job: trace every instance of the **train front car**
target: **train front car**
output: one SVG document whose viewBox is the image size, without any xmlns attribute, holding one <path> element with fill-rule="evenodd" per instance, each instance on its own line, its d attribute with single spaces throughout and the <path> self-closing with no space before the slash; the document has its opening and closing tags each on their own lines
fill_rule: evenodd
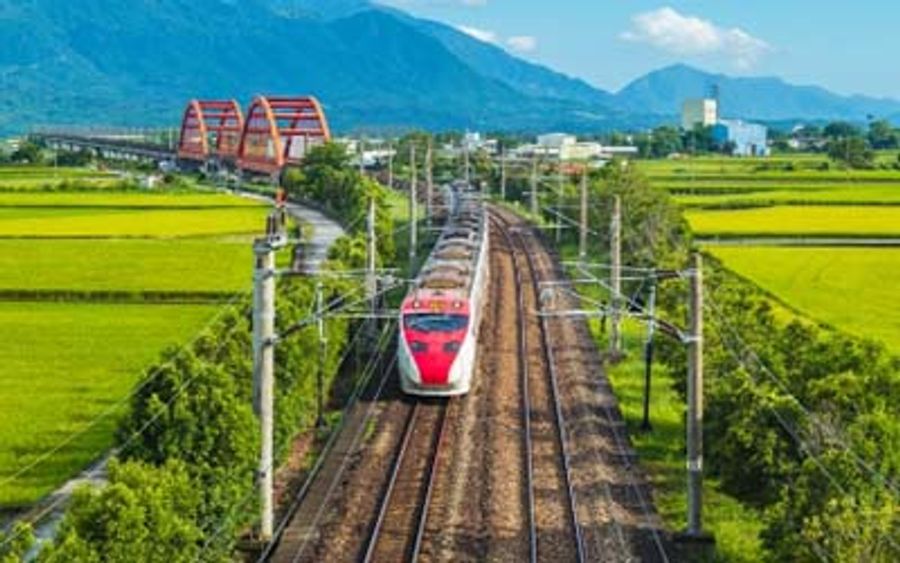
<svg viewBox="0 0 900 563">
<path fill-rule="evenodd" d="M 398 361 L 403 391 L 408 394 L 424 396 L 445 396 L 462 395 L 469 391 L 475 364 L 477 339 L 481 318 L 481 298 L 486 275 L 486 228 L 483 208 L 474 195 L 456 191 L 459 201 L 434 250 L 426 262 L 415 284 L 402 305 L 398 349 Z"/>
</svg>

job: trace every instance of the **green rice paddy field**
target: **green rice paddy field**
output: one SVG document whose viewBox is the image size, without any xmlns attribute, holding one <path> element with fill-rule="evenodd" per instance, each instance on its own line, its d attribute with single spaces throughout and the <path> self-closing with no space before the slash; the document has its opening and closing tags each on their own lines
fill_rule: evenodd
<svg viewBox="0 0 900 563">
<path fill-rule="evenodd" d="M 20 166 L 9 166 L 0 168 L 0 191 L 25 191 L 49 189 L 56 189 L 65 183 L 77 183 L 79 187 L 100 189 L 114 187 L 120 179 L 112 173 L 82 168 L 64 168 Z"/>
<path fill-rule="evenodd" d="M 97 458 L 110 446 L 116 420 L 128 405 L 123 403 L 144 368 L 154 362 L 165 347 L 186 342 L 214 317 L 221 305 L 149 305 L 70 303 L 0 302 L 0 326 L 15 327 L 0 342 L 0 508 L 24 506 L 42 497 Z"/>
<path fill-rule="evenodd" d="M 734 271 L 755 283 L 806 316 L 859 336 L 878 339 L 900 355 L 900 310 L 896 296 L 900 281 L 900 248 L 838 248 L 760 247 L 713 247 L 709 252 Z"/>
<path fill-rule="evenodd" d="M 854 240 L 869 238 L 900 239 L 900 171 L 893 169 L 850 171 L 835 168 L 823 155 L 786 155 L 763 159 L 699 158 L 687 160 L 642 162 L 638 164 L 654 185 L 670 192 L 685 209 L 686 217 L 698 240 L 743 238 L 741 246 L 713 245 L 706 249 L 730 269 L 761 287 L 787 306 L 807 317 L 853 334 L 876 339 L 900 354 L 900 302 L 894 297 L 900 286 L 900 248 L 808 247 L 793 246 L 790 239 L 836 238 Z M 753 245 L 754 239 L 784 239 L 784 246 Z M 897 152 L 878 154 L 879 163 L 896 163 Z"/>
<path fill-rule="evenodd" d="M 2 191 L 7 180 L 28 181 L 37 186 L 54 179 L 52 169 L 0 169 L 0 326 L 8 329 L 0 343 L 0 512 L 30 505 L 78 473 L 111 447 L 116 419 L 125 411 L 128 395 L 144 369 L 156 361 L 164 347 L 186 344 L 216 316 L 233 294 L 250 290 L 252 255 L 248 239 L 264 227 L 267 208 L 249 200 L 221 194 L 185 191 L 153 193 L 99 189 L 95 191 Z M 147 301 L 149 293 L 166 293 L 167 302 Z M 93 171 L 66 170 L 68 177 L 88 177 Z"/>
</svg>

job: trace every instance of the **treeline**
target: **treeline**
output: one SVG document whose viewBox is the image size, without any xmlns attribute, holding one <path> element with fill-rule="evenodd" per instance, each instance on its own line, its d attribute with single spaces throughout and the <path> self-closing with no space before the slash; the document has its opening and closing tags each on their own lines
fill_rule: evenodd
<svg viewBox="0 0 900 563">
<path fill-rule="evenodd" d="M 158 364 L 148 369 L 132 394 L 130 410 L 118 426 L 116 454 L 109 464 L 109 482 L 101 487 L 82 487 L 72 498 L 53 542 L 39 553 L 40 562 L 231 561 L 237 538 L 254 524 L 258 497 L 254 483 L 257 470 L 259 431 L 253 408 L 251 305 L 245 297 L 224 313 L 189 347 L 166 351 Z M 384 202 L 383 190 L 346 167 L 342 149 L 330 146 L 315 150 L 303 168 L 290 175 L 290 193 L 316 201 L 347 225 L 351 234 L 332 254 L 329 268 L 344 269 L 359 266 L 356 215 L 371 195 Z M 316 415 L 315 389 L 318 366 L 318 338 L 313 325 L 278 343 L 276 350 L 276 459 L 283 460 L 295 435 L 313 428 Z M 309 315 L 314 303 L 313 281 L 294 278 L 278 280 L 277 329 L 278 333 Z M 349 320 L 331 319 L 326 323 L 328 346 L 323 373 L 326 392 L 332 387 L 348 342 Z M 20 529 L 0 553 L 0 562 L 15 561 L 32 545 L 29 531 Z M 344 295 L 353 289 L 347 281 L 333 281 L 323 278 L 328 296 Z M 378 229 L 385 234 L 393 231 L 390 214 L 378 205 Z M 384 257 L 392 257 L 392 237 L 378 237 Z"/>
<path fill-rule="evenodd" d="M 718 478 L 725 492 L 762 511 L 766 523 L 762 540 L 771 561 L 833 561 L 886 562 L 900 560 L 900 359 L 889 354 L 882 345 L 814 325 L 804 320 L 784 320 L 791 315 L 775 313 L 771 299 L 752 284 L 728 272 L 716 261 L 707 261 L 705 346 L 705 457 L 707 473 Z M 636 170 L 610 165 L 591 184 L 593 202 L 609 202 L 613 193 L 622 196 L 624 212 L 623 236 L 624 262 L 630 265 L 684 268 L 691 240 L 681 213 L 663 190 L 654 190 Z M 685 289 L 673 284 L 660 290 L 662 316 L 685 326 Z M 686 356 L 682 344 L 662 341 L 661 360 L 676 377 L 682 397 L 686 386 Z M 610 220 L 610 205 L 594 205 L 591 210 L 591 222 L 601 234 L 595 254 L 605 257 L 603 233 Z M 640 298 L 640 281 L 625 286 Z"/>
</svg>

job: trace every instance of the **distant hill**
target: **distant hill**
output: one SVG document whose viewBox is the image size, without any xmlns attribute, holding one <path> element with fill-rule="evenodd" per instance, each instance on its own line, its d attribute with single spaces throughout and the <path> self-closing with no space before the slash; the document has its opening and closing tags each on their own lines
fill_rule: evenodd
<svg viewBox="0 0 900 563">
<path fill-rule="evenodd" d="M 770 121 L 795 119 L 806 120 L 840 119 L 854 121 L 865 121 L 869 115 L 884 117 L 900 111 L 900 101 L 857 96 L 847 97 L 838 95 L 816 86 L 795 86 L 775 77 L 753 78 L 736 78 L 721 74 L 712 74 L 684 65 L 674 65 L 648 74 L 632 82 L 616 95 L 616 105 L 625 111 L 670 116 L 679 115 L 681 103 L 685 98 L 708 96 L 713 86 L 718 86 L 723 116 Z"/>
<path fill-rule="evenodd" d="M 0 0 L 0 121 L 0 135 L 43 124 L 177 125 L 184 103 L 192 97 L 235 98 L 245 104 L 256 93 L 313 93 L 323 101 L 335 129 L 374 128 L 498 129 L 526 131 L 570 130 L 577 132 L 646 127 L 674 119 L 683 98 L 703 95 L 713 83 L 720 85 L 726 115 L 753 119 L 864 119 L 867 114 L 900 116 L 900 104 L 892 101 L 837 96 L 819 88 L 791 86 L 777 79 L 735 78 L 709 74 L 684 66 L 671 67 L 642 77 L 617 94 L 610 94 L 583 81 L 516 57 L 496 45 L 481 42 L 449 26 L 361 0 L 164 0 L 124 2 L 111 0 Z"/>
<path fill-rule="evenodd" d="M 76 122 L 132 125 L 176 123 L 187 99 L 194 97 L 234 97 L 245 103 L 256 93 L 313 93 L 322 99 L 337 129 L 376 126 L 491 129 L 597 128 L 612 114 L 592 96 L 589 86 L 512 57 L 444 26 L 415 20 L 393 10 L 375 8 L 363 1 L 259 0 L 157 0 L 153 2 L 121 2 L 113 0 L 33 0 L 26 2 L 0 0 L 0 43 L 8 47 L 0 51 L 0 131 L 14 131 L 31 124 Z M 487 56 L 502 68 L 483 73 Z M 516 71 L 512 79 L 498 79 L 504 66 Z M 465 52 L 480 53 L 481 63 L 465 60 Z"/>
</svg>

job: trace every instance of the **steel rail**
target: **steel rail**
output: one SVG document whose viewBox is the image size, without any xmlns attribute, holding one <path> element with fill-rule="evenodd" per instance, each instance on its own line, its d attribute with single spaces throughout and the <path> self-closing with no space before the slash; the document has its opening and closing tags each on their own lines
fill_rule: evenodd
<svg viewBox="0 0 900 563">
<path fill-rule="evenodd" d="M 409 413 L 400 446 L 393 462 L 388 484 L 381 498 L 378 514 L 368 540 L 363 561 L 367 563 L 373 562 L 384 531 L 384 526 L 395 500 L 394 496 L 401 476 L 404 463 L 408 458 L 409 449 L 417 429 L 422 412 L 426 405 L 417 401 Z M 448 413 L 452 400 L 444 400 L 438 405 L 441 411 L 436 427 L 431 433 L 431 452 L 425 468 L 426 475 L 424 476 L 425 490 L 419 497 L 418 512 L 412 545 L 404 555 L 404 560 L 417 560 L 424 535 L 433 491 L 436 480 L 436 468 L 443 445 L 449 418 Z"/>
<path fill-rule="evenodd" d="M 519 321 L 517 325 L 517 340 L 519 356 L 519 367 L 520 383 L 522 391 L 522 415 L 524 430 L 523 438 L 525 449 L 526 487 L 529 539 L 529 562 L 537 563 L 537 534 L 535 509 L 533 448 L 533 441 L 531 423 L 531 403 L 529 387 L 529 371 L 527 359 L 527 319 L 522 286 L 522 268 L 508 232 L 504 227 L 500 219 L 493 215 L 491 216 L 499 232 L 507 244 L 512 260 L 515 279 L 517 312 Z"/>
</svg>

